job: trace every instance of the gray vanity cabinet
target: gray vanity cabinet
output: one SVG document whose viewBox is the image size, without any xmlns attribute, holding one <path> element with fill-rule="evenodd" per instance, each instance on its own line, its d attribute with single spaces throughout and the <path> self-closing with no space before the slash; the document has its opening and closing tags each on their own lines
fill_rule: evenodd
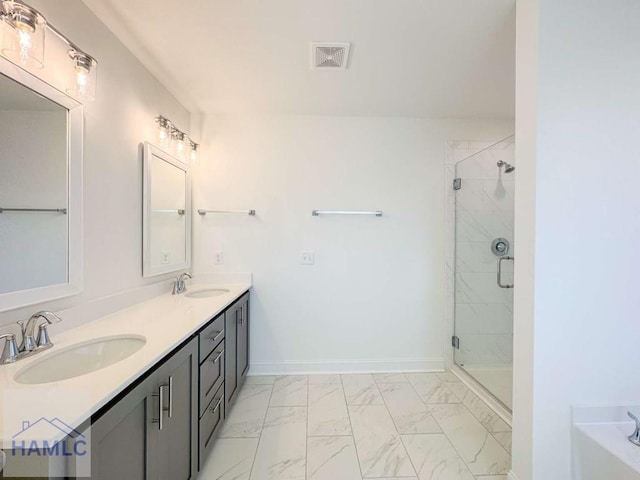
<svg viewBox="0 0 640 480">
<path fill-rule="evenodd" d="M 130 391 L 91 426 L 92 454 L 92 480 L 111 480 L 116 479 L 139 480 L 188 480 L 197 476 L 197 420 L 198 340 L 194 339 L 163 363 L 145 379 Z"/>
<path fill-rule="evenodd" d="M 249 293 L 246 293 L 226 310 L 226 328 L 225 351 L 226 370 L 225 381 L 225 395 L 226 405 L 229 406 L 235 399 L 235 394 L 242 385 L 245 377 L 248 371 L 249 363 Z"/>
</svg>

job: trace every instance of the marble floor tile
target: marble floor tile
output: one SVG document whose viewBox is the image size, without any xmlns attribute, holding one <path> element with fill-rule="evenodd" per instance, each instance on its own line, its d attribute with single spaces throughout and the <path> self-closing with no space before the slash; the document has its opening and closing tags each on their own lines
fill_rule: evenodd
<svg viewBox="0 0 640 480">
<path fill-rule="evenodd" d="M 459 382 L 460 380 L 457 376 L 450 372 L 445 372 L 443 373 L 438 373 L 437 375 L 442 381 L 447 382 Z"/>
<path fill-rule="evenodd" d="M 324 384 L 341 384 L 341 376 L 338 374 L 315 374 L 313 375 L 309 375 L 309 385 Z"/>
<path fill-rule="evenodd" d="M 361 475 L 353 437 L 349 436 L 335 437 L 317 437 L 309 438 L 307 442 L 307 480 L 361 480 Z"/>
<path fill-rule="evenodd" d="M 474 480 L 473 476 L 463 461 L 458 455 L 456 451 L 444 434 L 432 434 L 430 435 L 403 435 L 402 440 L 412 461 L 413 465 L 417 472 L 419 480 Z"/>
<path fill-rule="evenodd" d="M 511 458 L 505 449 L 491 435 L 469 411 L 463 404 L 451 404 L 449 405 L 431 405 L 430 410 L 442 429 L 461 457 L 466 463 L 470 471 L 475 475 L 506 474 L 510 468 Z"/>
<path fill-rule="evenodd" d="M 259 440 L 258 438 L 220 438 L 216 440 L 214 448 L 202 469 L 198 477 L 202 480 L 249 480 L 251 471 Z"/>
<path fill-rule="evenodd" d="M 372 375 L 368 374 L 357 374 L 355 375 L 342 375 L 342 381 L 348 406 L 349 405 L 382 405 L 383 401 L 378 389 L 377 385 Z"/>
<path fill-rule="evenodd" d="M 295 375 L 293 376 L 280 376 L 276 378 L 273 386 L 273 390 L 269 407 L 289 406 L 307 406 L 308 384 L 308 377 L 305 375 Z"/>
<path fill-rule="evenodd" d="M 245 380 L 245 384 L 250 385 L 256 384 L 267 385 L 273 385 L 276 377 L 275 376 L 257 375 L 252 376 L 247 376 Z"/>
<path fill-rule="evenodd" d="M 496 432 L 492 434 L 496 439 L 505 449 L 505 450 L 511 454 L 512 446 L 512 432 Z"/>
<path fill-rule="evenodd" d="M 508 480 L 508 476 L 506 475 L 481 475 L 474 478 L 477 480 Z"/>
<path fill-rule="evenodd" d="M 313 384 L 309 385 L 308 407 L 308 436 L 325 436 L 352 435 L 351 427 L 343 390 L 342 383 L 337 384 Z"/>
<path fill-rule="evenodd" d="M 252 480 L 305 480 L 306 470 L 306 433 L 307 411 L 306 407 L 270 407 L 268 410 L 250 478 Z"/>
<path fill-rule="evenodd" d="M 400 434 L 420 434 L 441 433 L 441 430 L 433 416 L 417 394 L 413 387 L 408 383 L 392 383 L 379 385 L 379 389 L 382 395 L 386 405 Z"/>
<path fill-rule="evenodd" d="M 448 387 L 456 396 L 470 411 L 489 432 L 507 432 L 511 431 L 511 427 L 503 420 L 484 402 L 472 391 L 465 385 L 461 382 L 447 383 Z"/>
<path fill-rule="evenodd" d="M 234 437 L 259 437 L 261 432 L 268 405 L 272 390 L 272 385 L 255 385 L 245 384 L 237 395 L 238 396 L 217 437 L 225 438 Z"/>
<path fill-rule="evenodd" d="M 383 373 L 381 374 L 374 374 L 374 379 L 378 384 L 395 383 L 404 383 L 408 382 L 407 377 L 402 373 Z"/>
<path fill-rule="evenodd" d="M 436 375 L 427 373 L 425 374 L 417 373 L 419 374 L 407 374 L 409 381 L 424 403 L 433 404 L 460 403 L 460 401 L 447 386 L 447 383 L 442 380 Z"/>
<path fill-rule="evenodd" d="M 384 405 L 361 405 L 348 407 L 362 473 L 364 478 L 371 478 L 413 476 L 415 472 L 390 415 Z"/>
</svg>

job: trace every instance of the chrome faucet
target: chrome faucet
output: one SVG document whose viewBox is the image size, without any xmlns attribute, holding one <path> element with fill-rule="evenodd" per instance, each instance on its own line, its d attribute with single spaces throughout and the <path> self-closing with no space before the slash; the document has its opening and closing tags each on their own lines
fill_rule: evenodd
<svg viewBox="0 0 640 480">
<path fill-rule="evenodd" d="M 18 359 L 19 354 L 15 334 L 5 334 L 0 336 L 0 340 L 5 339 L 5 345 L 1 355 L 0 356 L 0 365 L 8 364 L 13 363 Z"/>
<path fill-rule="evenodd" d="M 630 412 L 627 412 L 629 417 L 635 422 L 635 431 L 628 438 L 630 442 L 637 446 L 640 446 L 640 419 Z"/>
<path fill-rule="evenodd" d="M 173 289 L 172 294 L 175 295 L 182 294 L 187 290 L 185 282 L 185 278 L 191 279 L 192 275 L 187 272 L 183 272 L 185 273 L 180 274 L 173 283 Z"/>
<path fill-rule="evenodd" d="M 23 339 L 18 351 L 21 353 L 26 353 L 53 347 L 48 335 L 47 328 L 48 324 L 58 323 L 61 321 L 60 317 L 49 311 L 41 311 L 32 315 L 26 323 L 22 321 L 16 322 L 20 325 Z M 41 318 L 46 321 L 39 325 L 38 338 L 35 337 L 35 328 L 37 320 Z"/>
</svg>

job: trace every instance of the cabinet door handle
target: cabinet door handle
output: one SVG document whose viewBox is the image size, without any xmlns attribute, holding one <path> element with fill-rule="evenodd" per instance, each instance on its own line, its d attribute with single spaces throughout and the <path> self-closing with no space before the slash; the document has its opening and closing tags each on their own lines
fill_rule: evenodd
<svg viewBox="0 0 640 480">
<path fill-rule="evenodd" d="M 238 317 L 238 313 L 240 314 L 239 319 L 240 320 L 236 322 L 240 324 L 241 327 L 243 324 L 243 306 L 241 306 L 240 309 L 236 310 L 236 317 Z"/>
<path fill-rule="evenodd" d="M 214 342 L 218 340 L 224 333 L 224 329 L 216 333 L 217 334 L 213 337 L 209 339 Z"/>
<path fill-rule="evenodd" d="M 159 426 L 159 430 L 162 431 L 163 429 L 163 417 L 165 409 L 164 408 L 164 390 L 166 387 L 165 385 L 161 385 L 158 390 L 159 391 L 151 396 L 158 397 L 158 418 L 153 420 L 153 423 L 157 423 Z"/>
<path fill-rule="evenodd" d="M 168 382 L 169 395 L 168 396 L 168 408 L 167 406 L 168 413 L 168 417 L 172 419 L 173 413 L 173 376 L 170 376 Z"/>
<path fill-rule="evenodd" d="M 212 358 L 212 363 L 214 363 L 214 364 L 218 362 L 224 353 L 224 349 L 222 350 L 221 350 L 219 354 L 213 359 Z"/>
<path fill-rule="evenodd" d="M 223 400 L 223 397 L 221 396 L 217 403 L 211 410 L 212 413 L 216 413 L 220 406 Z"/>
</svg>

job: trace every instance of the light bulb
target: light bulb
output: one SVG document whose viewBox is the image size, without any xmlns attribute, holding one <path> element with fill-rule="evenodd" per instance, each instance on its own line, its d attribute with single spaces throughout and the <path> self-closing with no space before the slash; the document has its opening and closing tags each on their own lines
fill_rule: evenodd
<svg viewBox="0 0 640 480">
<path fill-rule="evenodd" d="M 85 69 L 81 67 L 76 67 L 76 80 L 77 88 L 79 93 L 82 97 L 86 96 L 89 82 L 88 75 L 89 72 Z"/>
<path fill-rule="evenodd" d="M 26 65 L 29 59 L 29 54 L 32 47 L 32 36 L 30 32 L 21 28 L 18 32 L 19 34 L 20 58 L 20 62 L 24 65 Z"/>
<path fill-rule="evenodd" d="M 198 153 L 197 155 L 197 151 L 194 147 L 191 151 L 190 155 L 190 159 L 192 163 L 195 163 L 197 161 Z"/>
</svg>

